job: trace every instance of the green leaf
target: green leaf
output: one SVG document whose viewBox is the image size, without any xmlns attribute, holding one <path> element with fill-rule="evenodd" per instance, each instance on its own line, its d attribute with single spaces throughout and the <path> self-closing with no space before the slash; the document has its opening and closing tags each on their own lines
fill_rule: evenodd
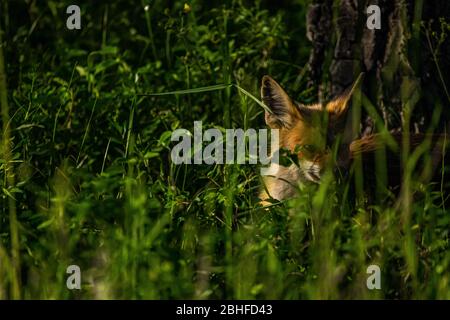
<svg viewBox="0 0 450 320">
<path fill-rule="evenodd" d="M 210 86 L 190 89 L 181 90 L 158 93 L 140 94 L 137 95 L 142 96 L 163 96 L 168 95 L 185 94 L 189 94 L 205 92 L 211 91 L 222 90 L 231 86 L 233 86 L 230 84 L 220 84 L 216 85 Z"/>
<path fill-rule="evenodd" d="M 148 152 L 144 155 L 145 160 L 146 159 L 155 158 L 155 157 L 159 157 L 160 154 L 157 152 L 150 151 Z"/>
<path fill-rule="evenodd" d="M 50 219 L 46 221 L 45 221 L 39 225 L 38 225 L 37 229 L 39 230 L 49 227 L 54 221 L 54 219 Z"/>
<path fill-rule="evenodd" d="M 258 99 L 253 95 L 243 88 L 236 84 L 219 84 L 215 85 L 196 88 L 181 90 L 172 91 L 159 93 L 139 94 L 137 96 L 164 96 L 169 95 L 186 94 L 190 94 L 206 92 L 213 91 L 222 90 L 230 87 L 234 87 L 238 89 L 242 93 L 250 98 L 254 101 L 266 111 L 272 114 L 272 112 L 263 102 Z"/>
</svg>

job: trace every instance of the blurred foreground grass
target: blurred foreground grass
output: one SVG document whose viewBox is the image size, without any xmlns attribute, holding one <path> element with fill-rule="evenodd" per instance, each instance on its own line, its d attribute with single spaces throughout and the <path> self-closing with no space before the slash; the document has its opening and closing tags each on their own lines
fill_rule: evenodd
<svg viewBox="0 0 450 320">
<path fill-rule="evenodd" d="M 204 1 L 193 1 L 188 8 L 180 1 L 167 8 L 162 4 L 131 6 L 125 1 L 102 5 L 87 4 L 82 6 L 83 28 L 78 33 L 65 30 L 65 1 L 48 1 L 30 8 L 29 16 L 39 20 L 13 19 L 2 12 L 9 112 L 5 111 L 3 97 L 0 218 L 0 298 L 78 299 L 101 298 L 137 299 L 204 298 L 268 299 L 403 298 L 450 299 L 450 255 L 449 244 L 450 214 L 443 201 L 448 195 L 432 186 L 416 184 L 412 177 L 410 189 L 415 195 L 406 199 L 408 206 L 395 206 L 404 200 L 386 197 L 370 204 L 352 195 L 351 180 L 339 185 L 331 179 L 319 186 L 303 187 L 299 198 L 272 206 L 269 211 L 259 209 L 257 195 L 260 184 L 257 167 L 248 165 L 176 166 L 170 163 L 170 133 L 177 128 L 192 130 L 193 121 L 203 121 L 205 128 L 264 128 L 263 109 L 248 96 L 230 87 L 219 91 L 159 97 L 145 97 L 136 94 L 196 88 L 210 85 L 235 83 L 258 97 L 260 77 L 270 73 L 302 102 L 313 102 L 316 98 L 307 89 L 304 68 L 309 53 L 303 23 L 307 1 L 294 1 L 288 6 L 275 12 L 258 4 L 249 6 L 234 0 L 223 6 L 214 6 Z M 82 290 L 69 291 L 66 287 L 66 267 L 72 264 L 79 265 L 82 273 Z M 366 268 L 372 264 L 380 265 L 382 273 L 382 289 L 370 291 L 366 286 Z M 11 12 L 20 13 L 21 4 L 9 2 Z M 370 104 L 363 101 L 363 107 L 370 111 Z M 414 178 L 414 167 L 406 173 Z"/>
</svg>

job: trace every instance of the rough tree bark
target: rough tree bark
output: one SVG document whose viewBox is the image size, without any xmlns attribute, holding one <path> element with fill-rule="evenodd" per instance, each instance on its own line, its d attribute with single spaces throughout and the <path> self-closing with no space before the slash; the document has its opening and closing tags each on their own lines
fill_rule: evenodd
<svg viewBox="0 0 450 320">
<path fill-rule="evenodd" d="M 321 82 L 323 71 L 323 66 L 325 57 L 325 53 L 330 43 L 330 39 L 332 20 L 332 0 L 327 0 L 323 1 L 316 1 L 309 8 L 307 16 L 307 37 L 312 43 L 312 48 L 308 65 L 310 77 L 308 83 L 308 87 L 314 87 L 314 85 Z M 319 87 L 316 93 L 320 98 L 322 95 Z"/>
<path fill-rule="evenodd" d="M 442 81 L 435 76 L 429 75 L 436 73 L 436 67 L 426 43 L 423 31 L 420 26 L 420 20 L 431 21 L 434 29 L 438 31 L 440 17 L 450 19 L 450 6 L 448 1 L 438 1 L 431 3 L 419 0 L 329 0 L 327 1 L 316 1 L 310 5 L 307 17 L 307 37 L 313 43 L 309 61 L 310 85 L 322 84 L 327 77 L 330 87 L 319 86 L 317 93 L 320 99 L 325 95 L 332 97 L 338 95 L 353 82 L 360 71 L 365 72 L 364 93 L 376 107 L 382 116 L 385 126 L 391 130 L 399 130 L 407 121 L 410 131 L 424 131 L 426 118 L 430 116 L 429 105 L 436 101 L 424 97 L 423 93 L 443 86 Z M 381 10 L 381 30 L 369 30 L 366 25 L 367 16 L 366 7 L 372 4 L 378 5 Z M 374 125 L 372 119 L 363 113 L 361 134 L 372 132 Z M 448 39 L 441 47 L 442 67 L 448 67 Z M 444 91 L 440 89 L 440 94 L 445 105 Z M 409 127 L 409 113 L 412 113 L 411 123 Z M 325 60 L 328 54 L 332 56 L 330 61 Z M 447 73 L 443 82 L 449 82 Z"/>
</svg>

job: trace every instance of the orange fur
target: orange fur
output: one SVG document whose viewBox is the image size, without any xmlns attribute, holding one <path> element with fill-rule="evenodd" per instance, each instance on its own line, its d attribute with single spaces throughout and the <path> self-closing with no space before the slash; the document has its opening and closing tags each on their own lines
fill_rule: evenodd
<svg viewBox="0 0 450 320">
<path fill-rule="evenodd" d="M 263 177 L 264 189 L 260 194 L 261 204 L 268 205 L 268 199 L 284 200 L 295 196 L 298 189 L 299 183 L 319 183 L 324 172 L 328 168 L 333 169 L 337 166 L 347 168 L 356 157 L 362 159 L 366 169 L 374 164 L 376 150 L 387 147 L 389 155 L 388 164 L 392 172 L 389 173 L 389 178 L 398 185 L 401 173 L 401 165 L 400 152 L 404 146 L 408 146 L 412 149 L 427 141 L 431 148 L 431 163 L 424 168 L 424 181 L 431 178 L 432 173 L 430 167 L 435 168 L 442 159 L 442 150 L 448 147 L 450 138 L 444 135 L 409 134 L 405 137 L 401 133 L 389 135 L 389 140 L 382 134 L 371 135 L 355 140 L 341 150 L 344 159 L 338 159 L 339 164 L 333 163 L 330 149 L 336 136 L 339 125 L 346 113 L 351 96 L 360 80 L 361 76 L 356 80 L 354 85 L 340 96 L 324 105 L 318 104 L 306 106 L 291 100 L 284 90 L 272 78 L 265 76 L 262 81 L 261 95 L 264 102 L 271 112 L 266 112 L 265 117 L 266 123 L 269 127 L 279 129 L 279 146 L 290 151 L 297 156 L 298 162 L 293 164 L 288 167 L 272 163 L 269 169 L 270 175 Z"/>
</svg>

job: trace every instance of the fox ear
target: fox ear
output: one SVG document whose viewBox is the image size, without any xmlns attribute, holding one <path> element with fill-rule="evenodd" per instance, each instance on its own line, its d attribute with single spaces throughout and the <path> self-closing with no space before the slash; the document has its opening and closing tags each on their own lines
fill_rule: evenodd
<svg viewBox="0 0 450 320">
<path fill-rule="evenodd" d="M 364 74 L 362 72 L 352 85 L 347 89 L 341 95 L 336 98 L 332 100 L 326 105 L 326 109 L 329 114 L 331 121 L 337 121 L 341 119 L 345 115 L 348 108 L 348 105 L 351 98 L 356 89 L 359 85 L 361 81 Z"/>
<path fill-rule="evenodd" d="M 269 108 L 271 112 L 265 111 L 265 120 L 267 125 L 272 128 L 290 127 L 292 126 L 297 115 L 296 109 L 292 101 L 287 94 L 278 83 L 269 76 L 265 75 L 262 79 L 261 92 L 261 97 L 265 105 Z"/>
</svg>

